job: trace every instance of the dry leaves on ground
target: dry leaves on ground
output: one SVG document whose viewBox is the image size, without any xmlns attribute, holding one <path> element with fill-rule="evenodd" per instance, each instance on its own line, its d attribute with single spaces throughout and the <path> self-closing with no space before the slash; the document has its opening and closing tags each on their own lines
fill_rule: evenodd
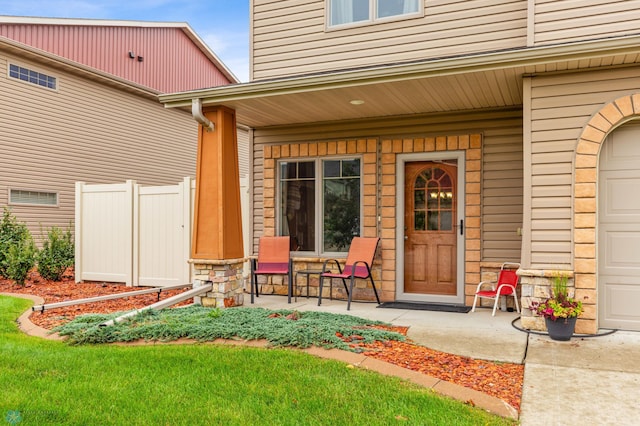
<svg viewBox="0 0 640 426">
<path fill-rule="evenodd" d="M 352 346 L 366 349 L 368 356 L 482 392 L 501 399 L 519 410 L 522 390 L 524 371 L 524 365 L 483 361 L 433 350 L 410 342 L 386 341 L 369 344 L 351 342 Z M 50 303 L 137 290 L 120 284 L 92 283 L 74 283 L 72 271 L 64 276 L 62 281 L 54 282 L 42 279 L 36 273 L 32 273 L 24 286 L 18 286 L 8 280 L 0 280 L 0 292 L 32 294 L 43 297 L 46 303 Z M 159 300 L 156 293 L 54 309 L 30 315 L 32 322 L 46 329 L 51 329 L 80 315 L 90 313 L 107 313 L 142 308 Z M 169 290 L 160 292 L 160 298 L 165 299 L 185 290 Z M 390 327 L 394 330 L 406 335 L 407 327 Z M 175 306 L 185 305 L 192 302 L 191 298 Z"/>
</svg>

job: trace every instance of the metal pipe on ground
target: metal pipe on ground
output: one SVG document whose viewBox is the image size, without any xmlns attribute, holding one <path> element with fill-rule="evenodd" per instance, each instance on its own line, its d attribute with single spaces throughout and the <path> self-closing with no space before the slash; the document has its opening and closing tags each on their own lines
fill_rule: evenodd
<svg viewBox="0 0 640 426">
<path fill-rule="evenodd" d="M 183 284 L 164 287 L 157 287 L 129 292 L 119 293 L 101 296 L 66 301 L 40 305 L 36 305 L 32 307 L 32 312 L 40 311 L 41 313 L 46 310 L 75 305 L 91 303 L 128 297 L 154 293 L 160 294 L 163 291 L 178 289 L 191 286 L 191 284 Z"/>
<path fill-rule="evenodd" d="M 195 288 L 150 305 L 124 314 L 114 319 L 99 324 L 100 327 L 104 327 L 111 326 L 133 316 L 150 309 L 163 309 L 198 295 L 212 290 L 213 286 L 212 283 L 204 286 Z"/>
</svg>

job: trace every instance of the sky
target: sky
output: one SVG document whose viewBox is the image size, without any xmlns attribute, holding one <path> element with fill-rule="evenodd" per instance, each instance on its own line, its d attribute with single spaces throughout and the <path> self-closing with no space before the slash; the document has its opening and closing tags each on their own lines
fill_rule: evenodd
<svg viewBox="0 0 640 426">
<path fill-rule="evenodd" d="M 0 15 L 45 17 L 50 18 L 80 18 L 174 22 L 186 22 L 216 54 L 241 82 L 247 82 L 249 78 L 249 0 L 29 0 L 0 0 Z"/>
</svg>

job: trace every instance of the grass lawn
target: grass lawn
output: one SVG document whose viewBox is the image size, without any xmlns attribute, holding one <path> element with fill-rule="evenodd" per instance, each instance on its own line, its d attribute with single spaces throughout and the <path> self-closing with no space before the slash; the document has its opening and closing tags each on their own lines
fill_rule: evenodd
<svg viewBox="0 0 640 426">
<path fill-rule="evenodd" d="M 295 350 L 209 345 L 204 344 L 137 346 L 89 345 L 76 346 L 26 336 L 18 331 L 14 320 L 31 305 L 29 301 L 0 296 L 0 421 L 8 424 L 121 425 L 180 425 L 184 424 L 265 425 L 394 425 L 473 425 L 514 424 L 509 421 L 454 401 L 437 396 L 433 392 L 405 382 L 358 369 L 349 368 L 343 363 L 320 359 Z"/>
</svg>

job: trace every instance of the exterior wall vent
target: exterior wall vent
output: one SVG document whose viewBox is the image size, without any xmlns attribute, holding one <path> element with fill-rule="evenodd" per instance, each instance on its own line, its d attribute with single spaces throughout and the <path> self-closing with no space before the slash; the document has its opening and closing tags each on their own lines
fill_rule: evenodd
<svg viewBox="0 0 640 426">
<path fill-rule="evenodd" d="M 13 205 L 17 204 L 22 205 L 56 206 L 58 206 L 58 194 L 55 192 L 51 192 L 35 191 L 19 189 L 9 189 L 9 203 Z"/>
</svg>

